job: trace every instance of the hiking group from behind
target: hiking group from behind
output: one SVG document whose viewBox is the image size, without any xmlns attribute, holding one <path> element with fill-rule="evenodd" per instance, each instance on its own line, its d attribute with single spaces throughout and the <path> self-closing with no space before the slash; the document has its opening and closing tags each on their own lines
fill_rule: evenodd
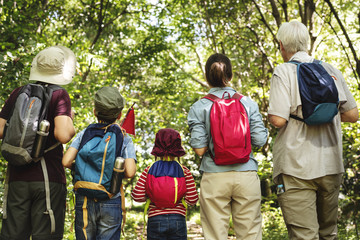
<svg viewBox="0 0 360 240">
<path fill-rule="evenodd" d="M 4 189 L 2 225 L 0 239 L 9 240 L 34 240 L 63 239 L 67 190 L 64 167 L 72 169 L 75 197 L 75 239 L 120 239 L 125 219 L 125 195 L 121 180 L 135 177 L 137 161 L 135 147 L 131 137 L 118 122 L 126 102 L 117 87 L 104 86 L 95 93 L 94 104 L 94 115 L 98 120 L 75 135 L 73 123 L 74 116 L 69 95 L 60 85 L 70 84 L 75 74 L 76 59 L 72 50 L 62 46 L 53 46 L 40 51 L 33 60 L 29 80 L 33 82 L 15 89 L 6 101 L 0 113 L 0 123 L 1 153 L 8 162 Z M 236 91 L 231 85 L 233 75 L 231 61 L 225 54 L 215 53 L 208 58 L 205 65 L 205 76 L 210 89 L 208 93 L 192 105 L 188 114 L 188 124 L 190 132 L 190 144 L 196 154 L 201 157 L 200 171 L 201 175 L 199 195 L 191 171 L 179 161 L 186 153 L 182 145 L 180 133 L 174 129 L 168 128 L 160 129 L 156 134 L 152 154 L 155 158 L 155 162 L 143 170 L 131 194 L 133 201 L 144 202 L 147 216 L 147 239 L 187 239 L 186 214 L 188 206 L 194 206 L 200 198 L 200 215 L 204 238 L 210 240 L 225 240 L 228 236 L 230 216 L 237 239 L 262 240 L 261 192 L 257 161 L 252 151 L 265 145 L 268 138 L 268 130 L 265 126 L 257 103 Z M 273 178 L 278 190 L 278 199 L 290 239 L 337 239 L 338 198 L 343 174 L 341 122 L 357 122 L 359 113 L 356 102 L 339 70 L 327 63 L 315 59 L 308 54 L 309 36 L 306 26 L 297 21 L 282 23 L 277 34 L 283 63 L 276 67 L 270 82 L 270 93 L 268 115 L 270 123 L 279 130 L 273 146 Z M 75 137 L 64 155 L 63 145 Z"/>
</svg>

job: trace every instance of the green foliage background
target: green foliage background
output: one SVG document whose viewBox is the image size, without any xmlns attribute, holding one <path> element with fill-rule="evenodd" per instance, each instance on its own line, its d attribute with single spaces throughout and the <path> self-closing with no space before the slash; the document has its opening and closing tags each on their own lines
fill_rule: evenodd
<svg viewBox="0 0 360 240">
<path fill-rule="evenodd" d="M 272 177 L 272 144 L 277 132 L 267 121 L 269 83 L 274 67 L 282 62 L 275 35 L 281 23 L 293 19 L 301 21 L 308 27 L 311 38 L 310 54 L 321 60 L 329 62 L 342 71 L 351 90 L 359 103 L 360 63 L 357 56 L 360 46 L 359 0 L 352 1 L 302 0 L 296 1 L 274 0 L 119 0 L 10 0 L 0 2 L 0 103 L 1 107 L 14 88 L 27 83 L 32 59 L 38 52 L 46 47 L 58 44 L 71 48 L 77 56 L 77 74 L 73 82 L 65 87 L 69 93 L 76 113 L 75 124 L 77 132 L 95 120 L 92 113 L 94 92 L 101 87 L 110 85 L 118 87 L 127 101 L 127 108 L 135 102 L 136 116 L 136 135 L 133 139 L 137 148 L 138 168 L 137 177 L 125 183 L 128 195 L 142 170 L 154 160 L 150 154 L 156 132 L 162 128 L 169 127 L 180 130 L 187 154 L 182 160 L 192 171 L 198 184 L 200 177 L 198 170 L 200 162 L 188 144 L 189 134 L 186 119 L 190 106 L 209 90 L 204 77 L 204 64 L 208 56 L 215 52 L 225 53 L 232 59 L 234 76 L 232 86 L 243 94 L 249 96 L 258 103 L 270 133 L 267 144 L 255 153 L 260 164 L 259 172 L 262 182 L 263 197 L 264 239 L 286 239 L 286 233 L 273 189 Z M 359 124 L 343 124 L 344 160 L 346 172 L 341 193 L 339 225 L 340 239 L 359 239 L 359 131 Z M 70 174 L 68 172 L 68 211 L 66 225 L 66 239 L 73 239 L 73 198 Z M 0 177 L 3 181 L 6 168 L 6 162 L 0 158 Z M 136 218 L 129 227 L 134 227 L 138 224 Z M 133 205 L 128 199 L 128 207 Z"/>
</svg>

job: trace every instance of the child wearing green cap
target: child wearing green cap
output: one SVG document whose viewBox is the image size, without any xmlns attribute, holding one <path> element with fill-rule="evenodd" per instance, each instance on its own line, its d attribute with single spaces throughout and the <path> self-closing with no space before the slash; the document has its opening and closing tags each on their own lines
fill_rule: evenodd
<svg viewBox="0 0 360 240">
<path fill-rule="evenodd" d="M 114 155 L 119 154 L 119 156 L 125 159 L 125 163 L 124 178 L 132 178 L 136 172 L 136 158 L 134 146 L 131 137 L 115 122 L 121 118 L 121 112 L 124 106 L 124 99 L 116 87 L 102 87 L 95 95 L 95 103 L 94 113 L 98 120 L 98 124 L 92 124 L 86 129 L 77 134 L 64 156 L 62 162 L 65 168 L 72 168 L 75 158 L 75 182 L 80 171 L 89 172 L 89 169 L 83 170 L 81 165 L 82 163 L 80 154 L 90 148 L 83 147 L 95 138 L 100 134 L 107 131 L 114 131 L 116 136 L 116 142 L 109 141 L 109 144 L 115 145 Z M 76 200 L 75 213 L 75 229 L 76 239 L 120 239 L 122 218 L 122 204 L 124 204 L 121 198 L 121 192 L 112 194 L 105 190 L 104 192 L 109 195 L 109 199 L 101 199 L 93 198 L 81 191 L 76 182 L 74 183 Z M 94 165 L 102 165 L 106 164 L 103 155 L 109 154 L 106 150 L 98 157 L 91 156 L 92 154 L 90 149 L 88 159 L 94 159 Z M 106 178 L 106 171 L 99 179 Z M 114 157 L 110 157 L 107 161 L 115 161 Z M 105 149 L 111 149 L 110 147 Z"/>
</svg>

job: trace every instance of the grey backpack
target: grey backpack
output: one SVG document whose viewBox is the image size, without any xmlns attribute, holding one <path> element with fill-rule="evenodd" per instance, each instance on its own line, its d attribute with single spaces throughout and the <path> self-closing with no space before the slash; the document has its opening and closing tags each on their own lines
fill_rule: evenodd
<svg viewBox="0 0 360 240">
<path fill-rule="evenodd" d="M 4 158 L 12 165 L 19 166 L 28 164 L 32 162 L 36 162 L 40 160 L 44 178 L 44 187 L 46 195 L 46 211 L 43 213 L 49 215 L 51 226 L 51 233 L 55 233 L 55 217 L 51 205 L 50 189 L 47 169 L 45 160 L 42 154 L 34 156 L 34 148 L 36 149 L 37 136 L 44 134 L 39 129 L 40 123 L 46 119 L 49 105 L 53 92 L 62 88 L 56 85 L 27 84 L 21 88 L 19 92 L 12 110 L 5 126 L 3 139 L 1 147 L 1 152 Z M 7 199 L 9 184 L 9 171 L 7 170 L 5 181 L 3 200 L 3 219 L 7 219 Z M 59 145 L 60 142 L 57 143 L 45 150 L 44 152 L 50 151 Z M 44 139 L 43 144 L 46 144 L 47 133 Z"/>
<path fill-rule="evenodd" d="M 36 162 L 40 160 L 42 156 L 34 156 L 33 151 L 34 144 L 40 123 L 47 117 L 48 106 L 52 96 L 53 91 L 61 89 L 61 86 L 53 85 L 27 84 L 21 88 L 16 99 L 14 106 L 6 123 L 4 131 L 4 135 L 1 147 L 1 152 L 3 156 L 10 164 L 18 166 L 25 165 L 31 162 Z"/>
</svg>

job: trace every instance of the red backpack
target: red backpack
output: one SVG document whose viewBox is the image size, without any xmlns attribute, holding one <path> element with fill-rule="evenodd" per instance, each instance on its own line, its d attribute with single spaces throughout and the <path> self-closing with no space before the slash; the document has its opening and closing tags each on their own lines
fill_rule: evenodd
<svg viewBox="0 0 360 240">
<path fill-rule="evenodd" d="M 182 166 L 179 162 L 175 161 L 168 161 L 158 160 L 152 164 L 148 171 L 145 186 L 146 195 L 150 198 L 151 202 L 154 203 L 157 208 L 172 208 L 176 206 L 180 202 L 181 202 L 187 191 L 184 171 Z"/>
<path fill-rule="evenodd" d="M 229 92 L 224 92 L 222 99 L 212 94 L 209 94 L 203 97 L 213 102 L 210 114 L 210 127 L 214 148 L 214 156 L 210 153 L 216 165 L 228 165 L 238 163 L 244 163 L 248 161 L 251 150 L 251 141 L 249 120 L 245 109 L 240 101 L 243 96 L 236 92 L 231 98 Z M 228 98 L 224 99 L 227 93 Z"/>
</svg>

